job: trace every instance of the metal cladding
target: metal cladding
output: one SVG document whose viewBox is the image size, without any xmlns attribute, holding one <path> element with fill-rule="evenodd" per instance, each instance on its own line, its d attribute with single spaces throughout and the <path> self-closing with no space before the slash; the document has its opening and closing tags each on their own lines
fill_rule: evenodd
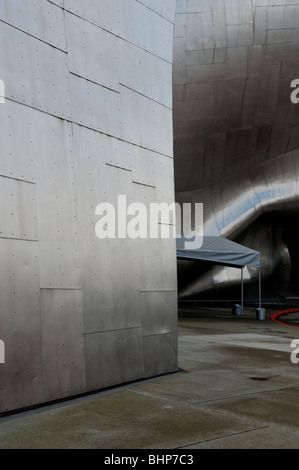
<svg viewBox="0 0 299 470">
<path fill-rule="evenodd" d="M 298 212 L 299 202 L 299 105 L 291 97 L 293 80 L 299 80 L 299 0 L 225 0 L 185 1 L 177 0 L 174 46 L 174 140 L 176 197 L 179 202 L 204 203 L 204 234 L 224 236 L 261 252 L 262 256 L 264 294 L 272 298 L 292 294 L 298 296 L 299 258 L 296 242 L 299 234 Z M 179 279 L 179 291 L 182 296 L 197 294 L 213 297 L 218 288 L 221 296 L 228 295 L 230 286 L 239 284 L 240 275 L 229 269 L 216 267 L 198 270 L 184 266 L 184 273 Z M 251 281 L 256 278 L 256 272 L 246 272 L 246 280 Z"/>
<path fill-rule="evenodd" d="M 1 218 L 0 235 L 0 337 L 5 347 L 5 363 L 0 365 L 0 412 L 13 410 L 177 370 L 177 292 L 175 240 L 118 238 L 101 240 L 95 234 L 96 206 L 104 201 L 117 205 L 118 195 L 126 195 L 128 203 L 174 202 L 172 108 L 172 68 L 175 1 L 123 0 L 55 0 L 1 0 L 0 5 L 0 78 L 5 87 L 5 100 L 0 103 L 1 126 L 0 189 Z"/>
</svg>

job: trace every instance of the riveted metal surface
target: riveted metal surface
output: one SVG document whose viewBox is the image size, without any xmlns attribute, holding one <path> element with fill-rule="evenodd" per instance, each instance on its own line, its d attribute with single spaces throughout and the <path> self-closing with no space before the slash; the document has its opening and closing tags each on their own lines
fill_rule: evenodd
<svg viewBox="0 0 299 470">
<path fill-rule="evenodd" d="M 109 31 L 118 36 L 120 35 L 120 29 L 119 6 L 124 0 L 117 0 L 103 1 L 99 2 L 98 0 L 87 0 L 83 2 L 80 0 L 64 0 L 64 6 L 66 10 L 71 12 L 84 19 L 98 26 L 107 31 Z"/>
<path fill-rule="evenodd" d="M 273 240 L 266 239 L 283 266 L 287 266 L 284 250 L 278 250 L 274 242 L 277 228 L 277 213 L 289 213 L 298 207 L 298 176 L 293 165 L 294 155 L 298 155 L 298 108 L 290 99 L 292 79 L 297 78 L 299 73 L 298 64 L 294 58 L 298 56 L 298 23 L 296 19 L 299 6 L 298 2 L 253 1 L 219 0 L 205 2 L 189 1 L 184 5 L 178 0 L 177 7 L 174 48 L 174 118 L 176 199 L 181 202 L 204 202 L 204 233 L 229 237 L 240 241 L 245 239 L 251 248 L 264 251 L 268 283 L 279 263 L 268 263 L 264 230 L 263 216 L 266 212 L 272 219 Z M 213 276 L 206 272 L 197 285 L 185 290 L 189 294 L 199 289 L 206 291 Z M 281 225 L 285 238 L 291 237 L 286 220 Z M 260 233 L 254 224 L 257 220 L 261 220 Z M 227 269 L 225 273 L 228 287 L 230 274 Z M 297 255 L 293 255 L 293 266 L 297 264 Z M 278 292 L 274 281 L 272 295 Z M 247 230 L 253 238 L 244 237 Z"/>
<path fill-rule="evenodd" d="M 36 188 L 34 184 L 29 183 L 5 177 L 0 177 L 0 190 L 1 194 L 0 199 L 1 225 L 0 232 L 0 236 L 4 238 L 12 238 L 30 240 L 37 240 L 38 236 L 37 225 L 36 192 Z"/>
<path fill-rule="evenodd" d="M 32 109 L 25 107 L 21 107 L 17 104 L 6 100 L 5 106 L 0 106 L 0 121 L 1 119 L 0 134 L 1 148 L 2 150 L 0 162 L 0 175 L 20 180 L 24 180 L 32 183 L 36 181 L 35 168 L 34 141 L 33 136 L 34 132 L 32 126 Z"/>
<path fill-rule="evenodd" d="M 5 90 L 7 99 L 8 98 L 23 104 L 63 118 L 70 118 L 70 103 L 67 58 L 65 53 L 11 26 L 1 22 L 0 25 L 0 40 L 1 44 L 9 44 L 9 51 L 14 51 L 14 54 L 9 54 L 6 48 L 2 47 L 0 53 L 0 58 L 1 78 L 6 84 Z"/>
<path fill-rule="evenodd" d="M 126 209 L 132 203 L 143 202 L 146 206 L 161 199 L 169 202 L 173 184 L 173 158 L 171 67 L 172 58 L 174 1 L 146 5 L 136 0 L 87 1 L 67 0 L 28 2 L 28 9 L 19 1 L 3 0 L 0 9 L 0 41 L 5 45 L 0 52 L 1 79 L 5 85 L 5 103 L 0 104 L 2 155 L 0 165 L 1 201 L 0 253 L 4 264 L 0 274 L 4 293 L 0 300 L 0 314 L 6 333 L 1 327 L 0 338 L 4 340 L 9 364 L 0 380 L 1 411 L 28 406 L 142 378 L 177 369 L 175 335 L 173 335 L 171 360 L 168 332 L 173 331 L 177 310 L 172 296 L 170 306 L 167 301 L 175 281 L 175 244 L 168 250 L 157 240 L 132 238 L 126 232 L 127 222 L 134 222 L 134 214 L 126 216 Z M 140 290 L 161 290 L 157 303 L 163 307 L 163 316 L 151 330 L 154 334 L 155 360 L 151 364 L 152 348 L 144 345 L 142 322 L 151 301 L 149 294 L 140 302 Z M 98 217 L 95 212 L 98 204 L 108 202 L 117 210 L 120 195 L 126 196 L 126 205 L 116 213 L 116 239 L 99 239 L 95 231 Z M 165 350 L 165 363 L 158 357 Z M 129 68 L 121 55 L 130 62 Z"/>
<path fill-rule="evenodd" d="M 133 182 L 141 184 L 155 187 L 156 183 L 156 179 L 155 168 L 156 170 L 155 162 L 157 157 L 155 153 L 149 150 L 143 149 L 137 146 L 131 145 L 129 150 L 131 159 L 132 177 Z M 155 199 L 151 201 L 151 202 L 155 202 Z M 161 158 L 160 156 L 157 158 Z"/>
<path fill-rule="evenodd" d="M 63 7 L 64 5 L 64 0 L 49 0 L 50 2 L 58 6 Z"/>
<path fill-rule="evenodd" d="M 176 307 L 177 299 L 177 292 L 165 292 L 161 291 L 144 291 L 139 294 L 139 300 L 140 304 L 146 306 L 142 311 L 142 328 L 143 336 L 150 336 L 160 334 L 172 333 L 177 331 L 177 318 L 173 317 L 173 312 Z"/>
<path fill-rule="evenodd" d="M 123 40 L 118 40 L 118 59 L 119 81 L 121 84 L 170 108 L 172 107 L 172 64 L 146 51 Z M 161 83 L 152 80 L 153 75 L 160 77 Z"/>
<path fill-rule="evenodd" d="M 80 271 L 83 300 L 84 322 L 84 332 L 87 333 L 102 330 L 104 325 L 109 327 L 110 321 L 113 314 L 113 293 L 111 283 L 111 276 L 112 270 L 108 240 L 100 240 L 96 237 L 95 228 L 98 218 L 95 214 L 95 210 L 98 204 L 107 201 L 108 185 L 105 172 L 105 144 L 106 136 L 100 134 L 78 126 L 73 125 L 74 145 L 74 156 L 76 172 L 79 245 L 80 257 Z"/>
<path fill-rule="evenodd" d="M 127 207 L 134 201 L 132 183 L 131 172 L 107 165 L 106 168 L 106 174 L 107 182 L 114 184 L 116 188 L 108 195 L 108 202 L 112 203 L 117 210 L 116 217 L 116 233 L 118 237 L 109 240 L 110 257 L 112 270 L 110 284 L 114 294 L 113 301 L 113 320 L 114 328 L 123 328 L 140 326 L 140 312 L 138 304 L 139 268 L 138 261 L 135 256 L 135 250 L 134 241 L 128 232 L 128 226 L 131 216 L 126 217 Z M 118 195 L 126 195 L 126 206 L 122 210 L 122 205 L 118 199 Z M 130 266 L 130 270 L 128 272 L 128 266 Z"/>
<path fill-rule="evenodd" d="M 169 276 L 169 272 L 176 272 L 176 261 L 173 257 L 173 251 L 176 247 L 176 243 L 175 232 L 176 227 L 172 225 L 169 225 L 169 238 L 160 238 L 159 241 L 160 258 L 161 282 L 161 289 L 167 291 L 173 291 L 173 295 L 172 299 L 175 299 L 177 292 L 177 276 Z"/>
<path fill-rule="evenodd" d="M 40 280 L 42 288 L 69 288 L 78 289 L 80 285 L 78 239 L 75 184 L 75 175 L 72 151 L 72 132 L 71 123 L 58 120 L 48 115 L 35 113 L 34 128 L 36 132 L 35 150 L 38 157 L 36 161 L 37 186 L 38 227 L 40 251 Z"/>
<path fill-rule="evenodd" d="M 117 91 L 119 90 L 118 66 L 117 61 L 117 38 L 100 28 L 72 14 L 66 13 L 66 19 L 68 43 L 68 59 L 70 71 L 87 79 Z"/>
<path fill-rule="evenodd" d="M 141 95 L 123 86 L 121 88 L 121 109 L 123 129 L 123 135 L 124 139 L 137 145 L 143 146 L 147 148 L 166 155 L 172 156 L 173 150 L 173 143 L 170 138 L 161 140 L 159 134 L 161 131 L 166 137 L 172 134 L 172 110 Z M 160 131 L 158 134 L 156 125 L 158 119 L 160 126 Z"/>
<path fill-rule="evenodd" d="M 122 127 L 120 103 L 120 93 L 106 88 L 79 77 L 73 75 L 70 77 L 72 96 L 72 116 L 75 123 L 83 125 L 87 127 L 113 136 L 122 137 Z"/>
<path fill-rule="evenodd" d="M 174 194 L 173 171 L 173 160 L 167 157 L 163 157 L 156 155 L 155 164 L 155 174 L 157 197 L 157 202 L 164 202 L 168 204 L 172 203 L 174 199 Z"/>
<path fill-rule="evenodd" d="M 49 401 L 68 396 L 84 393 L 86 389 L 85 378 L 84 340 L 83 335 L 82 294 L 80 290 L 70 290 L 42 289 L 40 294 L 42 349 L 43 393 L 43 401 Z"/>
<path fill-rule="evenodd" d="M 19 0 L 15 0 L 10 2 L 0 2 L 0 17 L 4 22 L 8 23 L 30 35 L 48 43 L 57 48 L 66 51 L 66 41 L 64 27 L 64 17 L 63 10 L 49 1 L 45 2 L 37 2 L 34 0 L 26 0 L 26 2 Z"/>
<path fill-rule="evenodd" d="M 130 42 L 172 63 L 172 44 L 167 40 L 173 33 L 173 24 L 169 21 L 159 15 L 142 4 L 133 0 L 119 1 L 118 16 L 120 31 L 120 36 Z M 134 24 L 134 29 L 127 26 L 131 24 Z"/>
<path fill-rule="evenodd" d="M 175 2 L 170 2 L 167 0 L 138 0 L 138 1 L 154 11 L 167 19 L 172 22 L 174 21 L 175 12 L 175 8 L 176 8 Z"/>
<path fill-rule="evenodd" d="M 127 329 L 94 333 L 85 336 L 86 366 L 87 390 L 94 390 L 111 386 L 117 383 L 122 383 L 134 380 L 135 377 L 144 377 L 143 351 L 142 346 L 144 340 L 142 336 L 141 328 Z M 149 353 L 152 355 L 153 351 Z"/>
<path fill-rule="evenodd" d="M 150 204 L 156 202 L 156 190 L 152 187 L 139 184 L 133 184 L 133 200 L 143 204 L 146 209 L 147 215 L 147 238 L 142 237 L 134 240 L 134 260 L 138 266 L 138 280 L 137 289 L 142 291 L 146 289 L 153 290 L 160 289 L 161 285 L 161 277 L 160 262 L 157 264 L 155 260 L 160 259 L 159 244 L 159 240 L 150 236 L 153 222 L 150 217 Z"/>
<path fill-rule="evenodd" d="M 1 412 L 8 410 L 24 407 L 41 401 L 42 397 L 41 333 L 39 295 L 39 270 L 38 247 L 37 242 L 0 238 L 0 245 L 1 265 L 6 268 L 0 270 L 0 336 L 5 345 L 5 364 L 1 364 L 0 385 L 0 408 Z"/>
<path fill-rule="evenodd" d="M 178 340 L 177 333 L 167 333 L 167 334 L 147 336 L 143 338 L 144 364 L 144 368 L 146 376 L 150 376 L 154 374 L 164 374 L 168 370 L 177 370 L 177 365 L 178 349 L 177 342 Z M 163 361 L 161 361 L 161 357 L 163 357 Z"/>
</svg>

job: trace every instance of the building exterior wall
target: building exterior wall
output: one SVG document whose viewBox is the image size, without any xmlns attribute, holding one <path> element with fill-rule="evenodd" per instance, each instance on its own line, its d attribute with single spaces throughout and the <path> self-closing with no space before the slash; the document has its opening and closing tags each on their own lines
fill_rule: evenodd
<svg viewBox="0 0 299 470">
<path fill-rule="evenodd" d="M 299 1 L 287 0 L 280 2 L 273 0 L 229 0 L 185 1 L 177 0 L 174 46 L 174 141 L 176 198 L 180 203 L 189 202 L 203 203 L 204 222 L 203 231 L 205 235 L 220 235 L 242 243 L 262 253 L 263 281 L 268 280 L 267 296 L 272 297 L 288 294 L 288 278 L 296 272 L 292 285 L 298 285 L 298 256 L 294 251 L 293 236 L 299 233 L 297 218 L 299 203 L 298 179 L 299 169 L 299 105 L 291 100 L 292 82 L 299 78 L 299 21 Z M 214 268 L 208 272 L 195 274 L 191 272 L 188 282 L 185 270 L 182 280 L 182 295 L 191 295 L 205 292 L 213 298 L 216 287 L 221 289 L 220 296 L 228 295 L 228 286 L 235 283 L 238 289 L 240 275 L 234 276 L 229 268 Z M 251 285 L 257 274 L 256 270 L 246 274 L 246 280 Z M 274 272 L 277 279 L 273 283 Z"/>
<path fill-rule="evenodd" d="M 128 203 L 174 202 L 172 107 L 172 62 L 175 1 L 121 0 L 39 0 L 1 0 L 0 5 L 0 78 L 5 85 L 5 102 L 0 104 L 1 127 L 0 190 L 1 217 L 0 222 L 0 337 L 5 346 L 5 363 L 0 365 L 0 413 L 104 388 L 139 379 L 175 371 L 177 367 L 177 293 L 175 240 L 118 238 L 101 240 L 95 234 L 97 204 L 105 201 L 117 205 L 118 195 L 126 195 Z"/>
</svg>

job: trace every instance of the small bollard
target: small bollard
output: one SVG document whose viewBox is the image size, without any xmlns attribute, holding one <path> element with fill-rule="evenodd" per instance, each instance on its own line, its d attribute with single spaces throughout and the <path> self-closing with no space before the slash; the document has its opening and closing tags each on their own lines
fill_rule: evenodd
<svg viewBox="0 0 299 470">
<path fill-rule="evenodd" d="M 243 311 L 242 313 L 242 309 L 241 305 L 237 304 L 235 304 L 234 306 L 233 304 L 232 314 L 235 315 L 242 315 Z"/>
<path fill-rule="evenodd" d="M 257 320 L 261 320 L 261 321 L 265 320 L 265 309 L 263 308 L 257 308 L 256 311 L 256 318 Z"/>
</svg>

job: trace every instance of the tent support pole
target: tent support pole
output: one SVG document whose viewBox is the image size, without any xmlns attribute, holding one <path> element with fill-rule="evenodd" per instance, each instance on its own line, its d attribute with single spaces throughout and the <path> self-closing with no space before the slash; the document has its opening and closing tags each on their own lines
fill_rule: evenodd
<svg viewBox="0 0 299 470">
<path fill-rule="evenodd" d="M 261 267 L 259 267 L 259 309 L 261 309 Z"/>
<path fill-rule="evenodd" d="M 241 268 L 241 313 L 243 316 L 243 265 Z"/>
</svg>

